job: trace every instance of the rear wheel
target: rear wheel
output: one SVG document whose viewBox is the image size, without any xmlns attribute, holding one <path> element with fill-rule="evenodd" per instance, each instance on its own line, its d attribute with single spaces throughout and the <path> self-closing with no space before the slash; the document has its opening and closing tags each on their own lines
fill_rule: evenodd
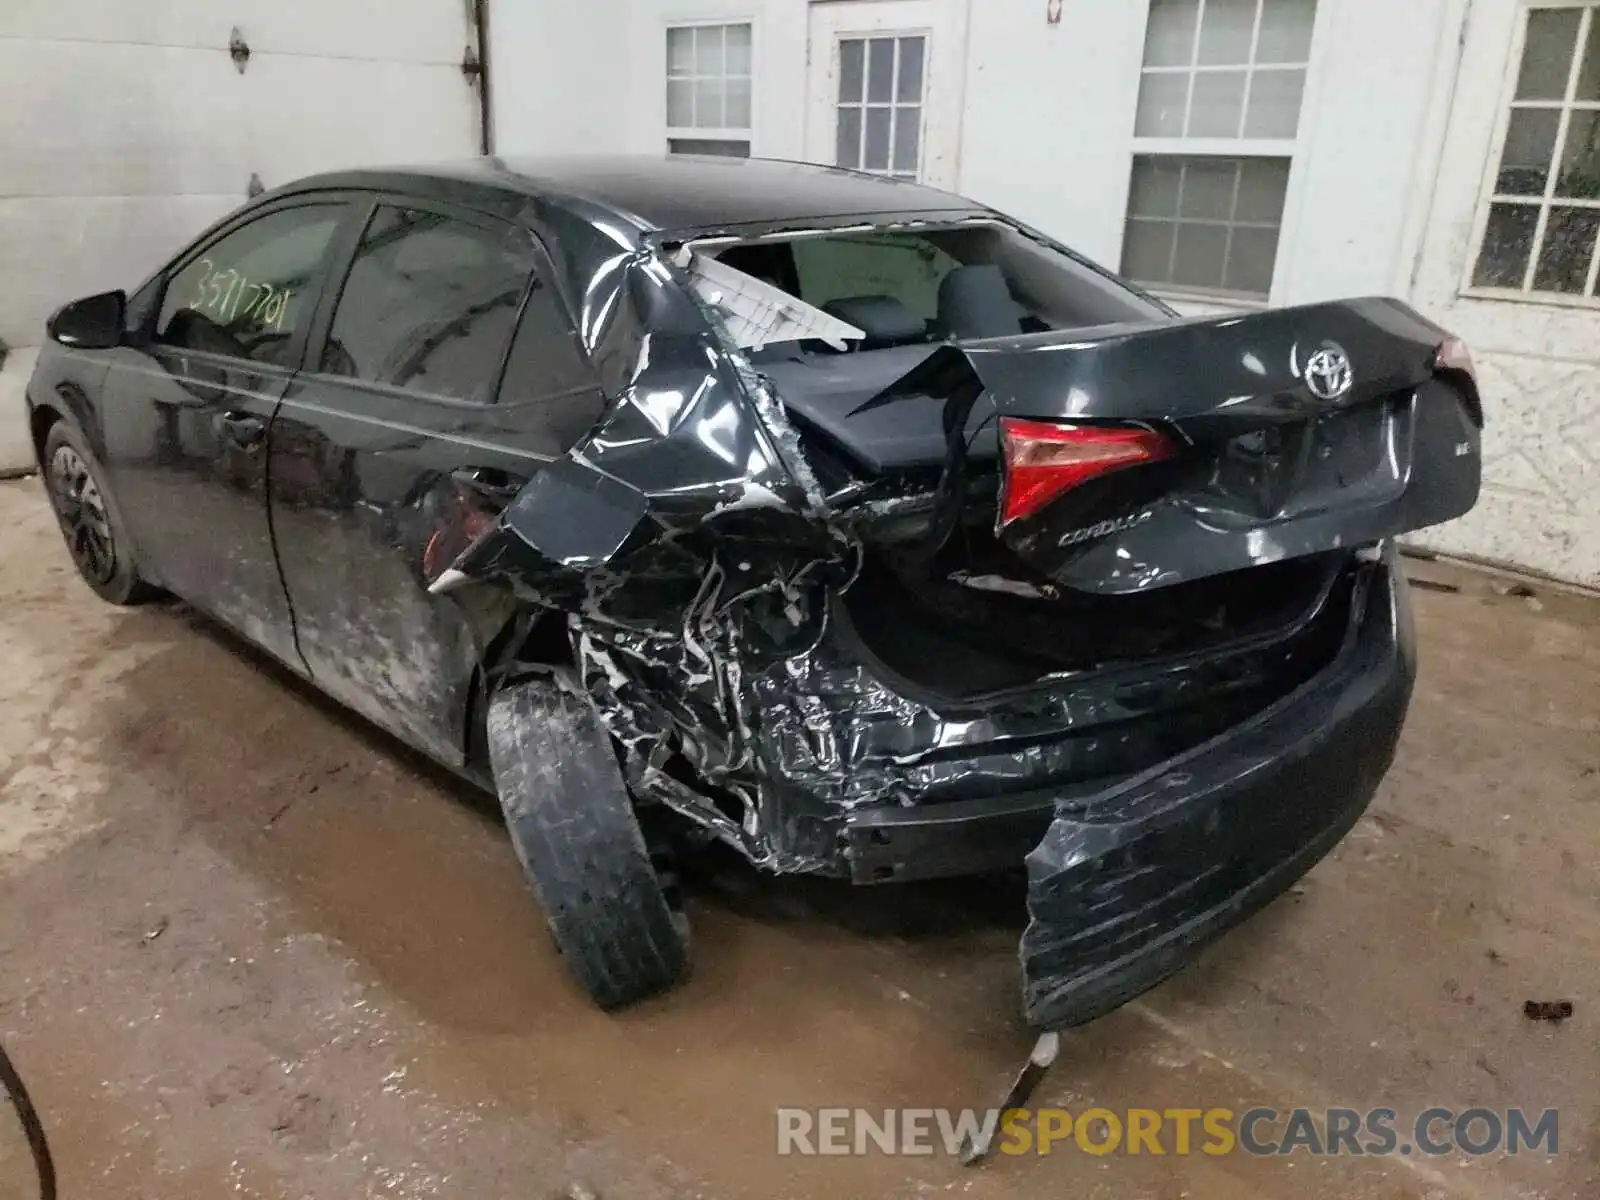
<svg viewBox="0 0 1600 1200">
<path fill-rule="evenodd" d="M 488 714 L 488 739 L 496 786 L 513 844 L 569 970 L 600 1008 L 618 1009 L 669 989 L 683 977 L 688 965 L 688 931 L 670 879 L 665 887 L 632 805 L 608 734 L 586 698 L 551 681 L 542 679 L 508 688 L 493 699 Z"/>
<path fill-rule="evenodd" d="M 76 569 L 92 589 L 104 599 L 118 605 L 133 605 L 149 601 L 159 593 L 140 576 L 132 554 L 132 547 L 108 499 L 100 466 L 78 432 L 64 421 L 57 421 L 48 431 L 42 456 L 46 489 Z"/>
</svg>

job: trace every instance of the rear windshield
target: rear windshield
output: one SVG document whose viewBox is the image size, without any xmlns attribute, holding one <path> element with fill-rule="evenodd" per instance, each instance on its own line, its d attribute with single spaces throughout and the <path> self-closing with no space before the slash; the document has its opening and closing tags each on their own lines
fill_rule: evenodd
<svg viewBox="0 0 1600 1200">
<path fill-rule="evenodd" d="M 706 249 L 721 263 L 749 275 L 865 332 L 864 349 L 1151 320 L 1167 315 L 1160 306 L 1067 255 L 1008 226 L 996 223 L 969 223 L 959 227 L 843 233 Z"/>
</svg>

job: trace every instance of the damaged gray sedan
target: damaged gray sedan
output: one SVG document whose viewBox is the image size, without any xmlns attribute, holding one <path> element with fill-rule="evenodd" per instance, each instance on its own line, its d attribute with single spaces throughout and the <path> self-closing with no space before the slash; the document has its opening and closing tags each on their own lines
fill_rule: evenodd
<svg viewBox="0 0 1600 1200">
<path fill-rule="evenodd" d="M 615 159 L 521 163 L 490 159 L 457 166 L 323 175 L 265 194 L 217 225 L 137 290 L 88 297 L 56 313 L 27 398 L 39 462 L 74 559 L 91 587 L 118 604 L 171 592 L 221 620 L 348 706 L 500 796 L 513 842 L 569 968 L 599 1005 L 619 1007 L 670 987 L 685 972 L 689 943 L 669 856 L 686 839 L 727 843 L 766 871 L 831 875 L 866 885 L 1026 866 L 1030 920 L 1021 947 L 1025 1015 L 1041 1029 L 1083 1023 L 1159 981 L 1310 868 L 1352 826 L 1390 764 L 1412 689 L 1415 649 L 1393 537 L 1465 513 L 1478 497 L 1481 408 L 1466 348 L 1401 302 L 1374 298 L 1191 321 L 1031 229 L 956 195 L 839 170 L 755 160 Z"/>
</svg>

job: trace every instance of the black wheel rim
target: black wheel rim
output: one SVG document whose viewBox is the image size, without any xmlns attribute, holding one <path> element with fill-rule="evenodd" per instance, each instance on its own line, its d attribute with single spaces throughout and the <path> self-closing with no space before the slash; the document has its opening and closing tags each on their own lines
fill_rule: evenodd
<svg viewBox="0 0 1600 1200">
<path fill-rule="evenodd" d="M 113 577 L 116 567 L 115 546 L 105 505 L 98 485 L 85 459 L 72 446 L 59 446 L 52 457 L 50 465 L 50 493 L 72 556 L 84 575 L 98 584 L 104 584 Z"/>
</svg>

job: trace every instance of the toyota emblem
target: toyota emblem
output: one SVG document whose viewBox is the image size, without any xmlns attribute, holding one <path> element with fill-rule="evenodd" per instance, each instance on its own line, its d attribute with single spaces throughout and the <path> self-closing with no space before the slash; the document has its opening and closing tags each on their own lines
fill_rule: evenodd
<svg viewBox="0 0 1600 1200">
<path fill-rule="evenodd" d="M 1304 372 L 1304 378 L 1306 385 L 1313 395 L 1325 401 L 1334 401 L 1340 399 L 1351 389 L 1353 378 L 1350 360 L 1345 351 L 1336 344 L 1329 342 L 1324 344 L 1307 359 Z"/>
</svg>

